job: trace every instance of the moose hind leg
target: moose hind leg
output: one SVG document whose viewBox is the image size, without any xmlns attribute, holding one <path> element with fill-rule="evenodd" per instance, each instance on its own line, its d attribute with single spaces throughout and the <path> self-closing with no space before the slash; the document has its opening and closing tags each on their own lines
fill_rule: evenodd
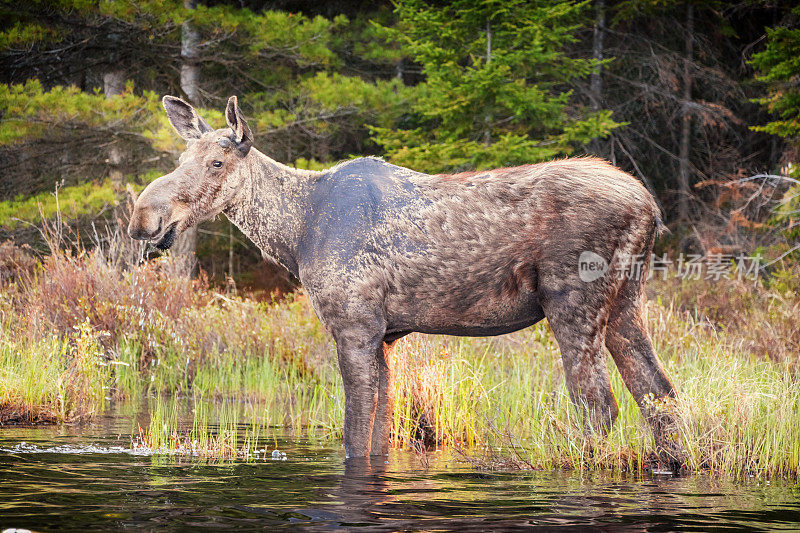
<svg viewBox="0 0 800 533">
<path fill-rule="evenodd" d="M 610 315 L 606 335 L 606 345 L 614 360 L 625 384 L 639 406 L 645 418 L 652 427 L 658 449 L 666 454 L 670 463 L 683 463 L 683 450 L 674 413 L 670 400 L 676 396 L 676 391 L 654 351 L 646 326 L 645 301 L 642 283 L 638 280 L 631 279 L 626 281 L 618 294 Z"/>
<path fill-rule="evenodd" d="M 572 401 L 583 416 L 586 430 L 603 433 L 609 430 L 618 414 L 618 407 L 611 386 L 605 355 L 603 349 L 604 339 L 605 317 L 603 311 L 592 313 L 587 310 L 563 305 L 551 301 L 544 309 L 561 352 L 567 387 Z"/>
<path fill-rule="evenodd" d="M 622 290 L 612 310 L 607 329 L 605 342 L 619 370 L 624 382 L 636 401 L 641 406 L 648 398 L 662 398 L 675 395 L 675 391 L 654 351 L 645 323 L 644 304 L 638 296 L 633 299 L 627 298 Z"/>
<path fill-rule="evenodd" d="M 388 455 L 390 436 L 393 421 L 394 399 L 392 386 L 393 372 L 393 353 L 396 341 L 389 343 L 383 342 L 378 346 L 377 353 L 378 381 L 378 389 L 377 402 L 373 427 L 371 445 L 371 455 Z"/>
</svg>

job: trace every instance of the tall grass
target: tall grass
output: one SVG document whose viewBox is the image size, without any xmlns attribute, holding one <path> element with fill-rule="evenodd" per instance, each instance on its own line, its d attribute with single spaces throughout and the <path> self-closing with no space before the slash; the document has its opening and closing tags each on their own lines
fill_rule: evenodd
<svg viewBox="0 0 800 533">
<path fill-rule="evenodd" d="M 202 278 L 189 280 L 167 258 L 123 269 L 97 251 L 51 257 L 21 273 L 5 276 L 0 301 L 0 421 L 65 421 L 85 418 L 103 410 L 107 397 L 118 402 L 147 398 L 150 422 L 135 430 L 139 444 L 157 450 L 207 457 L 245 457 L 268 451 L 265 441 L 278 430 L 338 440 L 343 419 L 343 396 L 334 349 L 302 292 L 277 303 L 258 302 L 246 297 L 219 294 Z M 396 447 L 456 447 L 467 459 L 482 467 L 613 469 L 637 473 L 651 464 L 656 451 L 651 433 L 612 362 L 612 381 L 621 415 L 607 436 L 586 438 L 569 400 L 557 346 L 546 322 L 508 336 L 480 339 L 411 335 L 399 341 L 394 357 L 396 406 L 392 437 Z M 708 470 L 735 477 L 747 475 L 797 477 L 800 470 L 800 393 L 797 355 L 789 343 L 764 352 L 752 333 L 736 327 L 740 319 L 712 313 L 709 301 L 736 301 L 742 287 L 733 283 L 708 289 L 704 300 L 684 285 L 656 287 L 669 298 L 656 296 L 649 304 L 649 321 L 656 349 L 681 394 L 673 406 L 690 470 Z M 750 311 L 754 327 L 781 332 L 787 323 L 770 317 L 797 317 L 797 296 L 763 285 L 757 297 L 777 291 L 765 309 Z"/>
<path fill-rule="evenodd" d="M 77 421 L 103 411 L 108 387 L 112 373 L 104 358 L 104 352 L 95 334 L 86 322 L 76 326 L 74 333 L 66 338 L 50 336 L 32 341 L 28 339 L 20 340 L 10 338 L 6 330 L 0 336 L 0 422 L 32 422 Z"/>
<path fill-rule="evenodd" d="M 655 452 L 653 437 L 610 359 L 612 386 L 620 406 L 620 416 L 607 436 L 586 439 L 569 400 L 556 347 L 546 325 L 538 326 L 495 340 L 410 337 L 398 349 L 398 407 L 394 435 L 398 445 L 409 445 L 418 435 L 421 426 L 436 431 L 435 441 L 451 444 L 493 446 L 484 459 L 472 456 L 478 464 L 541 468 L 612 468 L 636 472 L 649 464 Z M 736 477 L 744 475 L 797 476 L 800 469 L 800 383 L 794 362 L 761 359 L 745 351 L 730 349 L 720 333 L 669 305 L 650 303 L 650 323 L 657 349 L 681 395 L 674 404 L 680 437 L 687 452 L 688 469 L 709 470 Z M 496 454 L 496 447 L 507 447 L 506 454 Z"/>
<path fill-rule="evenodd" d="M 138 434 L 133 439 L 133 448 L 145 448 L 153 453 L 196 457 L 208 459 L 240 459 L 265 458 L 272 455 L 272 443 L 275 437 L 269 418 L 257 413 L 243 413 L 248 409 L 239 402 L 225 399 L 216 403 L 197 398 L 191 400 L 172 397 L 151 398 L 150 419 L 147 428 L 138 427 Z M 245 414 L 249 422 L 242 421 Z M 286 457 L 279 454 L 278 458 Z"/>
</svg>

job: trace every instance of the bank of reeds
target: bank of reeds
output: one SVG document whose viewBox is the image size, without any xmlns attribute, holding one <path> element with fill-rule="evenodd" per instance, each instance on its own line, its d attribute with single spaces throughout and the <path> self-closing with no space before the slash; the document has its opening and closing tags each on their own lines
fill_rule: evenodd
<svg viewBox="0 0 800 533">
<path fill-rule="evenodd" d="M 70 421 L 84 419 L 103 410 L 110 403 L 149 398 L 150 421 L 133 431 L 139 446 L 206 457 L 242 457 L 269 451 L 263 441 L 277 430 L 340 439 L 343 398 L 334 349 L 302 292 L 277 303 L 217 292 L 201 278 L 187 279 L 168 258 L 122 269 L 97 250 L 78 254 L 54 254 L 39 262 L 14 261 L 22 266 L 5 276 L 0 294 L 0 422 Z M 566 393 L 558 349 L 546 322 L 508 336 L 480 339 L 412 335 L 399 341 L 395 352 L 396 404 L 393 438 L 397 447 L 455 447 L 481 467 L 570 468 L 608 468 L 637 473 L 650 465 L 655 453 L 652 437 L 612 363 L 612 382 L 621 411 L 609 435 L 586 439 Z M 681 394 L 675 406 L 689 470 L 708 470 L 735 477 L 747 475 L 797 477 L 800 470 L 800 382 L 795 337 L 788 324 L 797 318 L 798 294 L 763 283 L 750 289 L 768 305 L 753 303 L 754 296 L 735 282 L 721 281 L 714 287 L 682 281 L 655 284 L 656 295 L 649 304 L 649 320 L 655 347 Z M 725 317 L 724 307 L 747 314 L 747 331 L 740 317 Z M 716 315 L 710 312 L 710 301 L 721 303 Z M 785 340 L 772 332 L 787 331 Z M 750 303 L 739 307 L 738 297 Z"/>
</svg>

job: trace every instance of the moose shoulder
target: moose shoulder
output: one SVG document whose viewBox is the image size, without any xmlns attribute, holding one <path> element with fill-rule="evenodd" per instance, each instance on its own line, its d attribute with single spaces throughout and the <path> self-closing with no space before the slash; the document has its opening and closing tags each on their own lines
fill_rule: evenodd
<svg viewBox="0 0 800 533">
<path fill-rule="evenodd" d="M 128 230 L 132 237 L 152 240 L 166 249 L 182 229 L 223 212 L 266 254 L 300 278 L 322 323 L 334 337 L 345 390 L 344 441 L 347 457 L 387 453 L 393 402 L 391 395 L 391 351 L 394 340 L 411 332 L 475 336 L 495 335 L 518 330 L 547 317 L 561 350 L 568 390 L 588 429 L 607 429 L 618 414 L 603 350 L 607 346 L 627 386 L 655 429 L 657 443 L 666 445 L 670 416 L 652 400 L 674 396 L 674 389 L 653 351 L 644 319 L 646 264 L 661 223 L 653 198 L 633 177 L 598 159 L 582 158 L 453 175 L 426 175 L 373 158 L 354 159 L 322 172 L 303 171 L 284 166 L 252 148 L 253 137 L 233 96 L 225 112 L 229 128 L 214 130 L 185 101 L 165 96 L 164 105 L 172 125 L 189 142 L 177 170 L 154 181 L 137 200 Z"/>
</svg>

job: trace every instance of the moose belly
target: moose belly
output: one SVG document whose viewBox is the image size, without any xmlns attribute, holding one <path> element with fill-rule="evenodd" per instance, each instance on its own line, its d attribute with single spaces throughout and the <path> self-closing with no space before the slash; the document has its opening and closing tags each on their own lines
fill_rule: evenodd
<svg viewBox="0 0 800 533">
<path fill-rule="evenodd" d="M 533 325 L 544 318 L 544 312 L 535 293 L 528 290 L 522 290 L 513 296 L 498 297 L 487 292 L 477 299 L 473 297 L 460 299 L 457 291 L 449 295 L 437 294 L 430 298 L 408 300 L 391 298 L 387 301 L 388 333 L 405 332 L 415 332 L 463 336 L 489 336 L 505 334 Z"/>
<path fill-rule="evenodd" d="M 430 228 L 424 236 L 430 241 L 411 242 L 407 239 L 385 245 L 391 251 L 375 262 L 381 266 L 386 286 L 384 307 L 390 330 L 471 336 L 499 335 L 530 326 L 545 317 L 539 298 L 539 277 L 537 259 L 537 243 L 533 242 L 529 232 L 518 230 L 512 231 L 498 225 L 483 225 L 473 231 L 462 229 L 468 237 L 443 232 L 439 235 Z M 443 223 L 443 227 L 455 230 L 455 225 Z"/>
</svg>

